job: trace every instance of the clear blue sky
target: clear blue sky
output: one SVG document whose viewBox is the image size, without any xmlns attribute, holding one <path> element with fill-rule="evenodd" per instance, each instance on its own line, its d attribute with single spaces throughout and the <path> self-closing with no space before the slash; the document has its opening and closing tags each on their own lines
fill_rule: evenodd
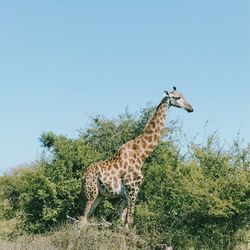
<svg viewBox="0 0 250 250">
<path fill-rule="evenodd" d="M 240 132 L 241 137 L 250 142 L 250 0 L 168 1 L 18 1 L 10 0 L 0 2 L 0 114 L 1 118 L 0 129 L 0 172 L 10 167 L 35 160 L 41 149 L 38 139 L 44 130 L 75 137 L 78 129 L 86 127 L 92 114 L 102 114 L 108 117 L 115 117 L 128 107 L 131 112 L 136 112 L 150 100 L 154 105 L 161 99 L 163 90 L 175 85 L 183 93 L 194 108 L 195 112 L 191 114 L 181 110 L 171 109 L 167 122 L 178 117 L 182 119 L 184 130 L 192 136 L 198 133 L 203 134 L 205 121 L 209 120 L 208 129 L 212 131 L 218 130 L 221 138 L 230 141 Z"/>
</svg>

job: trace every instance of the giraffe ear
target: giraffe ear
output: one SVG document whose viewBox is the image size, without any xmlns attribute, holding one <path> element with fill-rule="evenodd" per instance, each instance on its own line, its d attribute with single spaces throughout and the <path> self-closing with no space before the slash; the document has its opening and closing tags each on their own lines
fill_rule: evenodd
<svg viewBox="0 0 250 250">
<path fill-rule="evenodd" d="M 176 87 L 174 86 L 173 85 L 173 90 L 176 91 Z"/>
<path fill-rule="evenodd" d="M 169 92 L 168 91 L 164 91 L 167 96 L 169 96 Z"/>
</svg>

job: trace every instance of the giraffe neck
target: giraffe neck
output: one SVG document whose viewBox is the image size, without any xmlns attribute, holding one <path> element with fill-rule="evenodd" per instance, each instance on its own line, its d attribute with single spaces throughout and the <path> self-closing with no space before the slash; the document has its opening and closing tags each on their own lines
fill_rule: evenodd
<svg viewBox="0 0 250 250">
<path fill-rule="evenodd" d="M 145 127 L 141 136 L 142 138 L 141 142 L 142 142 L 143 153 L 142 156 L 142 162 L 144 162 L 146 158 L 150 157 L 149 156 L 155 148 L 159 143 L 163 130 L 165 121 L 169 107 L 169 99 L 164 97 L 153 113 L 151 117 Z"/>
<path fill-rule="evenodd" d="M 163 98 L 160 103 L 157 107 L 148 121 L 143 131 L 143 134 L 150 135 L 155 135 L 157 134 L 161 136 L 162 129 L 164 128 L 164 124 L 167 114 L 169 106 L 169 99 L 165 98 Z"/>
</svg>

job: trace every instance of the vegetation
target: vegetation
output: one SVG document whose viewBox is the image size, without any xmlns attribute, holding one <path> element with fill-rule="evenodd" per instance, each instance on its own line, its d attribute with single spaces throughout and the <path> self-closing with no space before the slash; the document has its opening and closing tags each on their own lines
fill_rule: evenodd
<svg viewBox="0 0 250 250">
<path fill-rule="evenodd" d="M 40 139 L 44 152 L 43 156 L 34 163 L 11 171 L 0 178 L 0 227 L 5 229 L 0 232 L 0 238 L 7 240 L 13 239 L 12 243 L 4 241 L 0 245 L 16 249 L 17 240 L 27 249 L 151 249 L 155 245 L 163 243 L 172 246 L 176 249 L 234 249 L 239 242 L 244 245 L 249 243 L 247 236 L 250 223 L 250 145 L 242 146 L 240 139 L 236 140 L 229 148 L 223 148 L 216 134 L 208 137 L 205 145 L 198 145 L 192 142 L 188 143 L 185 151 L 181 129 L 178 122 L 168 122 L 169 127 L 165 129 L 163 139 L 152 155 L 146 162 L 143 169 L 145 178 L 137 202 L 135 217 L 135 231 L 127 235 L 122 231 L 117 216 L 117 201 L 104 201 L 95 212 L 95 218 L 105 217 L 109 221 L 113 221 L 112 229 L 98 229 L 91 228 L 79 229 L 69 225 L 62 227 L 67 221 L 67 215 L 78 217 L 83 211 L 84 201 L 81 191 L 81 178 L 88 165 L 94 162 L 108 158 L 124 143 L 133 138 L 141 132 L 151 113 L 153 108 L 146 108 L 137 116 L 126 113 L 119 116 L 117 120 L 103 118 L 98 116 L 91 119 L 92 122 L 88 129 L 80 130 L 78 138 L 74 139 L 48 132 L 43 133 Z M 39 244 L 46 239 L 44 248 Z"/>
</svg>

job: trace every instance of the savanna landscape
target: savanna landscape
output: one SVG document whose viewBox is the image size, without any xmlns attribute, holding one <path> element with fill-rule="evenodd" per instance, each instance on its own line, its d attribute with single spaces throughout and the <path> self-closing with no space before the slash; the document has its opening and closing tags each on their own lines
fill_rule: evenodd
<svg viewBox="0 0 250 250">
<path fill-rule="evenodd" d="M 9 0 L 0 2 L 0 228 L 0 250 L 250 250 L 250 28 L 250 0 L 168 1 L 100 1 L 96 0 L 52 1 Z"/>
</svg>

